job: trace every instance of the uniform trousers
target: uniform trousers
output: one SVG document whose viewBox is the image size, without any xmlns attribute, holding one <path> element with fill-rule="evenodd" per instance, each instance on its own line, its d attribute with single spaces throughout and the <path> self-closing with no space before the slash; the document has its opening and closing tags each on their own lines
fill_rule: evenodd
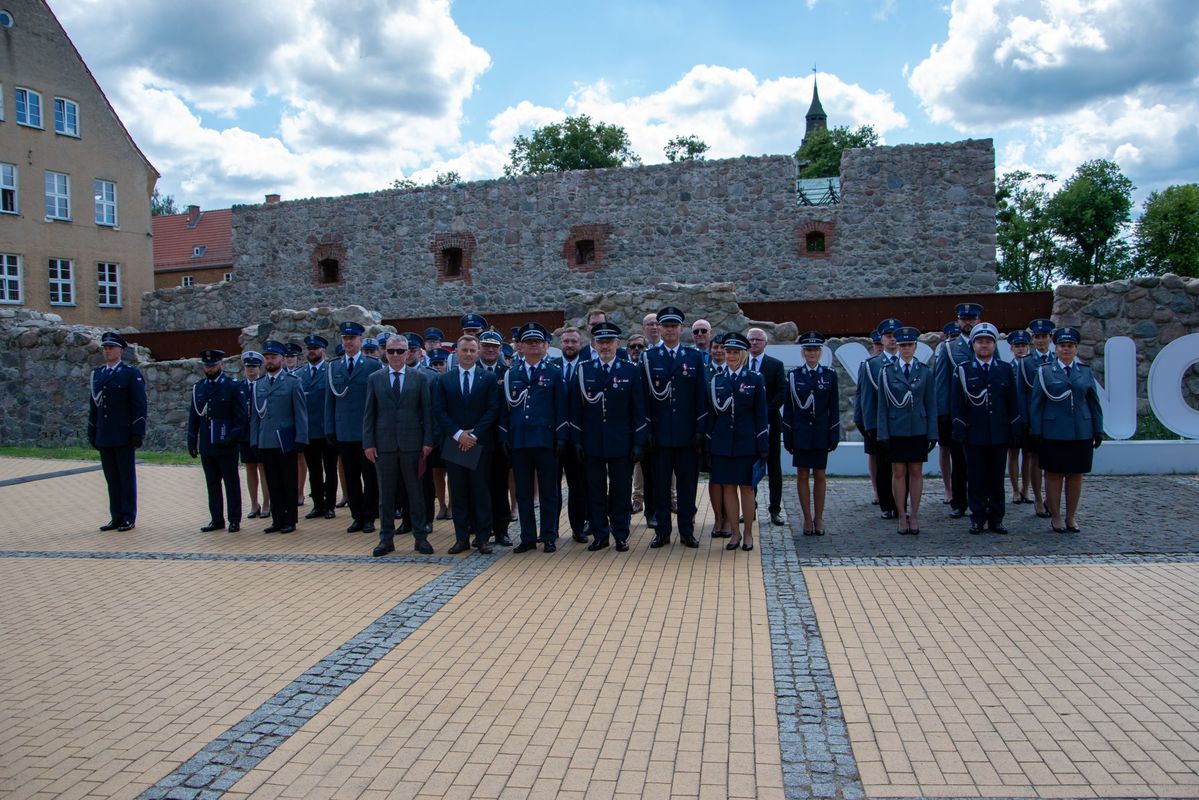
<svg viewBox="0 0 1199 800">
<path fill-rule="evenodd" d="M 589 505 L 587 501 L 587 490 L 588 480 L 585 470 L 585 463 L 578 456 L 573 448 L 568 448 L 559 461 L 559 485 L 561 485 L 561 477 L 565 476 L 566 487 L 568 491 L 567 502 L 568 519 L 572 533 L 584 534 L 589 517 Z"/>
<path fill-rule="evenodd" d="M 897 507 L 892 488 L 892 464 L 888 448 L 877 441 L 877 429 L 868 431 L 872 441 L 876 464 L 874 484 L 879 501 L 880 511 L 885 512 L 897 512 Z"/>
<path fill-rule="evenodd" d="M 608 542 L 610 534 L 618 542 L 626 542 L 629 536 L 631 520 L 631 490 L 633 463 L 630 457 L 605 458 L 587 455 L 584 465 L 587 480 L 590 532 L 595 542 Z"/>
<path fill-rule="evenodd" d="M 952 423 L 946 416 L 938 419 L 939 441 L 943 445 L 948 442 L 950 450 L 951 474 L 951 496 L 950 507 L 955 510 L 966 510 L 968 503 L 968 481 L 967 458 L 962 443 L 952 437 Z"/>
<path fill-rule="evenodd" d="M 1005 512 L 1005 498 L 1004 485 L 1006 474 L 1008 444 L 994 445 L 965 445 L 964 450 L 967 475 L 968 499 L 971 521 L 977 525 L 995 525 L 1003 520 Z"/>
<path fill-rule="evenodd" d="M 129 445 L 114 447 L 98 447 L 103 472 L 107 485 L 111 521 L 133 523 L 137 516 L 136 497 L 135 448 Z"/>
<path fill-rule="evenodd" d="M 379 486 L 375 469 L 365 457 L 361 441 L 344 441 L 338 440 L 337 449 L 342 460 L 346 479 L 347 500 L 354 520 L 362 523 L 373 522 L 379 507 Z"/>
<path fill-rule="evenodd" d="M 486 543 L 492 534 L 492 503 L 490 491 L 490 453 L 485 449 L 481 452 L 479 464 L 472 470 L 458 464 L 447 462 L 446 467 L 451 499 L 451 513 L 457 543 L 468 544 L 473 531 L 476 546 Z M 505 502 L 505 515 L 507 510 Z"/>
<path fill-rule="evenodd" d="M 338 449 L 322 437 L 311 439 L 303 452 L 308 471 L 310 495 L 313 499 L 314 511 L 320 513 L 333 510 L 336 504 L 336 499 L 338 477 L 337 472 Z"/>
<path fill-rule="evenodd" d="M 298 488 L 296 479 L 297 471 L 297 453 L 293 450 L 287 453 L 278 448 L 263 448 L 259 450 L 261 456 L 271 502 L 272 526 L 283 527 L 295 526 L 297 522 Z"/>
<path fill-rule="evenodd" d="M 771 408 L 769 414 L 767 473 L 769 492 L 769 514 L 774 515 L 781 513 L 782 505 L 782 489 L 783 485 L 781 461 L 781 413 L 780 409 Z"/>
<path fill-rule="evenodd" d="M 509 485 L 508 480 L 510 468 L 510 460 L 503 451 L 498 449 L 490 454 L 489 475 L 489 489 L 491 509 L 492 535 L 496 541 L 507 535 L 510 522 L 511 512 L 508 489 Z"/>
<path fill-rule="evenodd" d="M 668 539 L 672 531 L 671 508 L 671 480 L 675 480 L 677 489 L 678 527 L 681 535 L 693 535 L 699 467 L 699 457 L 694 446 L 668 447 L 656 443 L 653 453 L 653 467 L 655 512 L 657 525 L 655 531 L 657 535 Z"/>
<path fill-rule="evenodd" d="M 520 524 L 521 543 L 536 544 L 538 527 L 534 509 L 534 474 L 540 505 L 540 537 L 542 542 L 556 542 L 558 535 L 558 526 L 561 503 L 559 491 L 557 459 L 554 448 L 523 448 L 511 450 L 511 455 Z"/>
<path fill-rule="evenodd" d="M 226 520 L 230 523 L 240 523 L 242 516 L 242 501 L 238 460 L 238 451 L 234 451 L 217 455 L 201 455 L 200 459 L 206 482 L 210 519 L 213 524 Z M 227 517 L 225 511 L 227 499 Z"/>
<path fill-rule="evenodd" d="M 421 451 L 404 452 L 398 451 L 378 451 L 374 467 L 376 484 L 379 488 L 379 504 L 378 509 L 380 544 L 392 544 L 395 533 L 395 514 L 401 491 L 410 520 L 414 537 L 418 542 L 426 539 L 431 526 L 431 519 L 425 513 L 420 480 L 417 474 Z"/>
</svg>

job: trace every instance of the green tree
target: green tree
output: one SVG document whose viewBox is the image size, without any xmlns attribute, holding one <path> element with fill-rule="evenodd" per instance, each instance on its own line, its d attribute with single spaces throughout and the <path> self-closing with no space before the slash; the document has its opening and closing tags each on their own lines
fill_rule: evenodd
<svg viewBox="0 0 1199 800">
<path fill-rule="evenodd" d="M 1032 291 L 1050 288 L 1059 257 L 1058 248 L 1049 225 L 1047 207 L 1050 197 L 1049 186 L 1057 179 L 1051 174 L 1034 174 L 1021 170 L 1003 174 L 996 189 L 997 223 L 998 277 L 1003 287 L 1016 291 Z"/>
<path fill-rule="evenodd" d="M 693 160 L 704 160 L 704 154 L 710 149 L 709 145 L 695 135 L 682 136 L 678 135 L 671 139 L 664 148 L 664 153 L 669 162 Z"/>
<path fill-rule="evenodd" d="M 561 123 L 552 123 L 537 129 L 530 136 L 518 135 L 510 152 L 510 163 L 503 168 L 506 176 L 540 174 L 580 169 L 607 168 L 639 164 L 641 159 L 632 151 L 628 135 L 622 127 L 601 122 L 593 123 L 587 115 L 569 117 Z"/>
<path fill-rule="evenodd" d="M 452 186 L 460 184 L 463 182 L 460 174 L 455 171 L 450 171 L 445 173 L 437 173 L 435 177 L 429 181 L 423 184 L 419 184 L 414 180 L 410 178 L 394 179 L 389 188 L 396 190 L 403 190 L 417 188 L 420 186 Z"/>
<path fill-rule="evenodd" d="M 150 204 L 151 212 L 152 216 L 156 216 L 171 215 L 179 213 L 174 199 L 172 195 L 161 195 L 156 187 L 152 193 Z"/>
<path fill-rule="evenodd" d="M 829 130 L 821 130 L 814 132 L 796 152 L 795 156 L 801 165 L 800 176 L 806 178 L 839 177 L 842 152 L 847 149 L 873 147 L 879 144 L 879 136 L 872 125 L 863 125 L 852 131 L 846 126 L 839 126 Z"/>
<path fill-rule="evenodd" d="M 1066 183 L 1049 201 L 1047 211 L 1050 227 L 1061 243 L 1061 272 L 1064 277 L 1077 283 L 1092 284 L 1126 277 L 1136 271 L 1129 244 L 1124 235 L 1129 224 L 1134 184 L 1120 172 L 1119 165 L 1109 160 L 1097 159 L 1083 163 Z"/>
<path fill-rule="evenodd" d="M 1136 226 L 1137 257 L 1138 267 L 1147 272 L 1158 274 L 1168 272 L 1191 277 L 1199 277 L 1199 184 L 1192 183 L 1167 187 L 1163 192 L 1152 192 L 1144 203 L 1142 216 Z"/>
</svg>

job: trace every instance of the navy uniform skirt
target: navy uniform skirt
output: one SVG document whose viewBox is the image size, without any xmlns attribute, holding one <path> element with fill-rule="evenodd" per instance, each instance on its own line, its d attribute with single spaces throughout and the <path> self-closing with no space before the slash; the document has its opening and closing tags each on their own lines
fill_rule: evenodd
<svg viewBox="0 0 1199 800">
<path fill-rule="evenodd" d="M 1050 440 L 1042 439 L 1039 450 L 1039 468 L 1047 471 L 1066 474 L 1085 474 L 1091 471 L 1094 451 L 1091 440 Z"/>
<path fill-rule="evenodd" d="M 793 459 L 793 466 L 797 468 L 816 470 L 824 470 L 827 468 L 828 454 L 828 449 L 799 449 L 794 452 Z"/>
<path fill-rule="evenodd" d="M 711 455 L 710 483 L 724 485 L 753 486 L 753 466 L 758 459 L 757 455 L 741 456 L 729 456 Z"/>
<path fill-rule="evenodd" d="M 888 442 L 888 459 L 892 464 L 899 463 L 926 463 L 928 456 L 928 436 L 892 436 Z"/>
<path fill-rule="evenodd" d="M 255 464 L 262 463 L 262 459 L 260 454 L 258 448 L 252 446 L 250 442 L 243 441 L 239 443 L 239 450 L 241 463 L 246 464 Z"/>
</svg>

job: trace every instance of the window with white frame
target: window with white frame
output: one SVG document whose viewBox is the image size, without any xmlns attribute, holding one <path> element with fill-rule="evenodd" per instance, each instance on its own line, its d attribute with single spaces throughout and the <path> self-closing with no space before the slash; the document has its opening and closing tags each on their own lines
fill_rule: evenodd
<svg viewBox="0 0 1199 800">
<path fill-rule="evenodd" d="M 73 262 L 69 259 L 57 258 L 50 258 L 48 262 L 49 282 L 49 299 L 51 305 L 75 305 Z"/>
<path fill-rule="evenodd" d="M 68 175 L 54 172 L 46 171 L 45 176 L 45 214 L 47 218 L 70 220 L 70 181 Z"/>
<path fill-rule="evenodd" d="M 62 134 L 77 137 L 79 136 L 79 123 L 78 104 L 71 100 L 64 98 L 54 98 L 55 132 Z"/>
<path fill-rule="evenodd" d="M 97 262 L 97 271 L 98 305 L 102 307 L 121 307 L 120 279 L 120 268 L 118 264 L 109 262 Z"/>
<path fill-rule="evenodd" d="M 18 193 L 18 168 L 14 165 L 0 162 L 0 213 L 19 214 Z"/>
<path fill-rule="evenodd" d="M 15 91 L 16 107 L 16 120 L 18 124 L 39 128 L 43 128 L 42 119 L 42 100 L 40 94 L 32 90 L 18 87 Z"/>
<path fill-rule="evenodd" d="M 181 282 L 181 286 L 186 287 L 192 287 L 194 284 L 194 279 L 192 275 L 187 275 L 182 277 Z"/>
<path fill-rule="evenodd" d="M 0 303 L 11 304 L 18 304 L 22 302 L 22 264 L 21 255 L 0 253 Z"/>
<path fill-rule="evenodd" d="M 233 280 L 233 272 L 225 272 L 223 278 L 224 282 L 229 282 Z"/>
<path fill-rule="evenodd" d="M 97 225 L 116 227 L 117 223 L 117 211 L 116 188 L 115 182 L 98 179 L 94 181 L 95 221 Z"/>
</svg>

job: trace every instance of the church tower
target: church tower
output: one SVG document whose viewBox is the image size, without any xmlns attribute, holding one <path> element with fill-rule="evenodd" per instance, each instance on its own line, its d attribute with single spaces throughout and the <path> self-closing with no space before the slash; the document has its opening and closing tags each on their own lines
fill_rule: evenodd
<svg viewBox="0 0 1199 800">
<path fill-rule="evenodd" d="M 814 73 L 813 86 L 813 94 L 811 103 L 805 117 L 806 121 L 805 134 L 801 143 L 801 147 L 807 144 L 811 136 L 818 131 L 827 131 L 827 116 L 820 102 L 815 74 Z"/>
</svg>

